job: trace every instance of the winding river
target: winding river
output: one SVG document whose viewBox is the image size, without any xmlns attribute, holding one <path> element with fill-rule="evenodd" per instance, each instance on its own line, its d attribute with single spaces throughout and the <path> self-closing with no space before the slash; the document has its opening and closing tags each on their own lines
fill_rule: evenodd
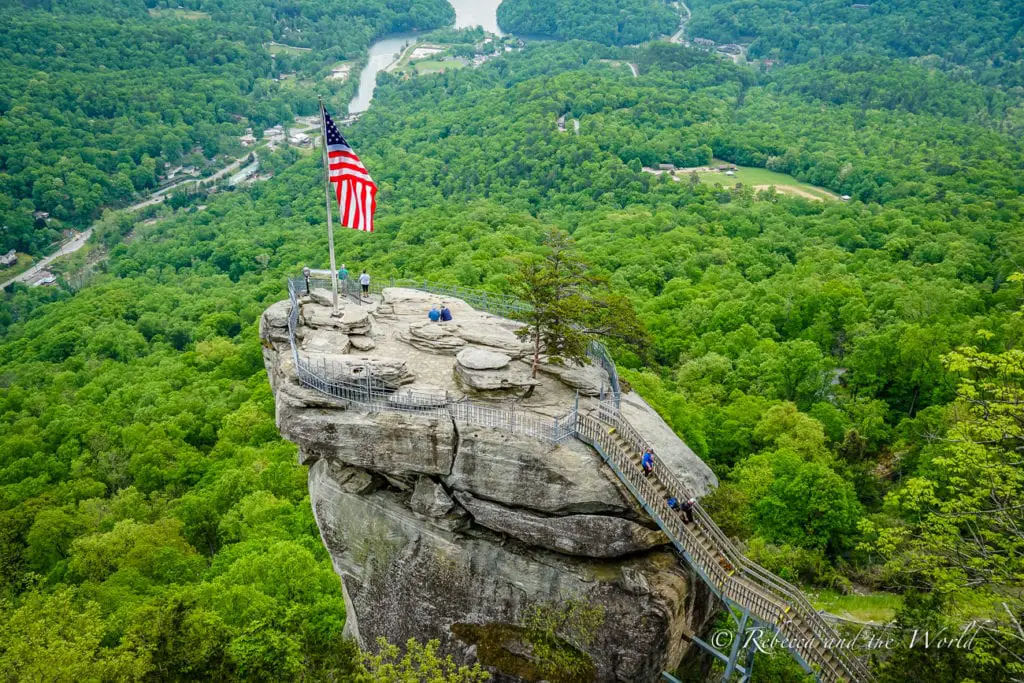
<svg viewBox="0 0 1024 683">
<path fill-rule="evenodd" d="M 392 64 L 409 44 L 417 39 L 418 34 L 409 33 L 387 35 L 371 45 L 369 51 L 369 61 L 359 75 L 359 85 L 357 93 L 349 105 L 349 114 L 362 113 L 369 108 L 376 84 L 377 74 Z M 503 35 L 497 24 L 496 11 L 501 0 L 449 0 L 456 13 L 455 28 L 465 28 L 480 25 L 486 31 L 499 35 Z"/>
</svg>

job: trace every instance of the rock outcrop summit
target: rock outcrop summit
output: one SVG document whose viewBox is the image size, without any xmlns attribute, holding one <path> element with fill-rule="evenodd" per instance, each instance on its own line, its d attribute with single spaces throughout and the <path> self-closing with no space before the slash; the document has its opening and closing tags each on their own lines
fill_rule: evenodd
<svg viewBox="0 0 1024 683">
<path fill-rule="evenodd" d="M 501 680 L 540 680 L 542 670 L 524 624 L 532 609 L 557 610 L 569 600 L 590 605 L 602 615 L 593 639 L 585 645 L 564 642 L 582 652 L 594 680 L 651 681 L 677 666 L 687 647 L 685 635 L 700 632 L 715 612 L 712 595 L 678 558 L 666 539 L 592 447 L 570 437 L 557 443 L 493 425 L 463 422 L 442 407 L 465 400 L 484 414 L 547 422 L 565 416 L 578 402 L 580 412 L 594 410 L 610 379 L 600 367 L 543 366 L 537 378 L 531 378 L 527 347 L 515 334 L 521 323 L 477 311 L 459 299 L 394 287 L 362 305 L 347 300 L 338 316 L 332 314 L 329 291 L 315 289 L 300 297 L 294 355 L 287 328 L 292 302 L 280 301 L 264 311 L 260 327 L 266 367 L 275 396 L 277 423 L 281 434 L 298 445 L 300 462 L 309 466 L 309 491 L 317 524 L 344 587 L 347 633 L 367 648 L 381 635 L 393 643 L 436 638 L 460 662 L 480 661 Z M 718 483 L 709 469 L 638 395 L 622 395 L 621 412 L 640 430 L 677 477 L 699 495 Z M 389 399 L 373 408 L 331 396 L 300 381 L 295 354 L 312 367 L 322 367 L 331 380 L 385 391 Z M 434 305 L 450 307 L 453 321 L 432 323 L 426 315 Z M 419 404 L 442 406 L 426 414 L 401 409 L 413 395 Z"/>
</svg>

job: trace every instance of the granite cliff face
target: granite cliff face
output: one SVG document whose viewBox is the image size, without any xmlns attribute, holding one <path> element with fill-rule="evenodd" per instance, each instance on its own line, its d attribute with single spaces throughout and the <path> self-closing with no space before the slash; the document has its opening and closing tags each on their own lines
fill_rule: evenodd
<svg viewBox="0 0 1024 683">
<path fill-rule="evenodd" d="M 309 490 L 317 523 L 345 590 L 348 634 L 367 647 L 380 635 L 395 643 L 436 638 L 459 661 L 479 660 L 502 680 L 537 680 L 536 660 L 521 628 L 526 613 L 535 606 L 581 600 L 604 611 L 602 622 L 586 651 L 596 680 L 654 681 L 662 670 L 676 667 L 688 644 L 683 635 L 701 631 L 714 613 L 713 597 L 677 558 L 666 539 L 591 448 L 572 438 L 553 448 L 550 442 L 452 418 L 361 409 L 299 385 L 287 333 L 288 301 L 273 304 L 260 320 L 265 362 L 276 399 L 277 421 L 281 434 L 298 445 L 301 462 L 309 466 Z M 328 292 L 316 290 L 302 298 L 297 337 L 301 357 L 327 358 L 346 379 L 357 382 L 369 369 L 387 384 L 397 402 L 408 391 L 443 401 L 464 398 L 547 418 L 564 415 L 581 393 L 580 410 L 590 410 L 606 376 L 601 369 L 546 367 L 536 380 L 529 377 L 528 350 L 514 334 L 517 323 L 473 310 L 462 301 L 404 289 L 385 289 L 380 301 L 362 307 L 347 302 L 340 317 L 331 316 Z M 638 396 L 626 395 L 622 410 L 645 434 L 675 473 L 700 493 L 717 484 L 712 473 Z M 433 304 L 449 305 L 454 321 L 430 324 L 426 315 Z"/>
</svg>

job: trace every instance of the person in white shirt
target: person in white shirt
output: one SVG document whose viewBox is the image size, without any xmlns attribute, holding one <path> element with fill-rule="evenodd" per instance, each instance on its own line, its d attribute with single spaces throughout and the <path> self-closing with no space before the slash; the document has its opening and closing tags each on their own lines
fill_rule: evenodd
<svg viewBox="0 0 1024 683">
<path fill-rule="evenodd" d="M 369 292 L 370 277 L 364 268 L 361 275 L 359 279 L 362 289 L 362 295 L 368 298 Z"/>
</svg>

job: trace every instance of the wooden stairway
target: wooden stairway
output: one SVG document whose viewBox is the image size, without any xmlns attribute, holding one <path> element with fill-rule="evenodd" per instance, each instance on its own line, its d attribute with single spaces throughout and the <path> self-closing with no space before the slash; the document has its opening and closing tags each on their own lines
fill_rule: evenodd
<svg viewBox="0 0 1024 683">
<path fill-rule="evenodd" d="M 689 492 L 655 455 L 654 472 L 645 477 L 641 465 L 641 458 L 648 445 L 615 408 L 603 405 L 597 416 L 577 415 L 577 437 L 597 448 L 602 457 L 669 538 L 685 560 L 718 597 L 727 603 L 745 609 L 759 625 L 777 634 L 780 645 L 787 647 L 804 668 L 815 673 L 818 679 L 826 683 L 841 681 L 857 682 L 874 680 L 865 665 L 843 649 L 839 636 L 808 602 L 802 592 L 749 560 L 735 547 L 699 505 L 694 505 L 694 523 L 685 523 L 682 513 L 668 507 L 668 498 L 673 497 L 682 502 L 691 497 Z M 766 631 L 760 642 L 767 643 L 772 637 Z"/>
</svg>

